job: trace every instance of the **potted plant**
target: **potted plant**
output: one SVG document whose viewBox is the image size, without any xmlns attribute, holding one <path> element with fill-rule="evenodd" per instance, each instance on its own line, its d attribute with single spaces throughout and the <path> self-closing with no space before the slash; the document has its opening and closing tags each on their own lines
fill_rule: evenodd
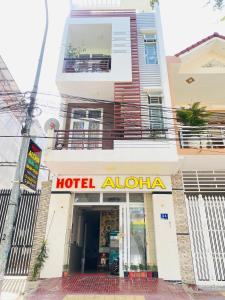
<svg viewBox="0 0 225 300">
<path fill-rule="evenodd" d="M 156 265 L 152 265 L 151 268 L 152 274 L 152 278 L 158 278 L 158 269 Z"/>
<path fill-rule="evenodd" d="M 146 268 L 145 268 L 144 264 L 139 264 L 140 276 L 142 278 L 146 278 L 147 276 Z"/>
<path fill-rule="evenodd" d="M 124 264 L 124 277 L 128 277 L 129 274 L 128 269 L 128 265 L 126 264 Z"/>
<path fill-rule="evenodd" d="M 152 278 L 152 276 L 151 265 L 147 264 L 147 278 Z"/>
<path fill-rule="evenodd" d="M 86 49 L 85 48 L 77 47 L 73 47 L 72 44 L 68 44 L 70 45 L 67 48 L 66 53 L 66 57 L 69 58 L 77 58 L 81 53 L 86 51 Z"/>
<path fill-rule="evenodd" d="M 201 102 L 195 102 L 187 108 L 183 107 L 179 108 L 177 112 L 177 121 L 183 125 L 183 126 L 187 126 L 191 128 L 188 129 L 182 128 L 181 133 L 184 139 L 186 134 L 186 141 L 192 149 L 193 148 L 200 148 L 201 138 L 201 129 L 198 127 L 205 126 L 208 122 L 208 118 L 210 117 L 211 113 L 206 110 L 206 107 L 202 106 L 201 108 L 200 103 Z M 191 139 L 193 135 L 194 139 Z"/>
<path fill-rule="evenodd" d="M 63 266 L 63 277 L 68 277 L 69 271 L 69 266 L 70 265 L 66 264 Z"/>
<path fill-rule="evenodd" d="M 137 270 L 137 266 L 133 264 L 131 264 L 130 267 L 129 278 L 134 278 Z"/>
</svg>

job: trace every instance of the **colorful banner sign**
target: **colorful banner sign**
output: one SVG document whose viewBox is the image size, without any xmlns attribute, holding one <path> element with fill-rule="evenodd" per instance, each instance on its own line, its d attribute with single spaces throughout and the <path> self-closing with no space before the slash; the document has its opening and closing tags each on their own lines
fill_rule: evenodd
<svg viewBox="0 0 225 300">
<path fill-rule="evenodd" d="M 34 190 L 35 191 L 37 187 L 39 171 L 41 159 L 42 151 L 40 147 L 30 139 L 29 145 L 28 148 L 27 157 L 25 166 L 24 171 L 22 183 L 30 189 Z"/>
</svg>

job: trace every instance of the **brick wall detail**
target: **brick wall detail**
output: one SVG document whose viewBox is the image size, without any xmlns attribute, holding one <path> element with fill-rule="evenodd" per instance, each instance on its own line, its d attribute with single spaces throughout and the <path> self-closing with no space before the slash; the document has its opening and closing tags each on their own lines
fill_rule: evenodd
<svg viewBox="0 0 225 300">
<path fill-rule="evenodd" d="M 46 230 L 48 215 L 49 206 L 51 194 L 52 183 L 53 182 L 49 181 L 47 182 L 43 182 L 42 185 L 40 198 L 40 202 L 38 210 L 37 219 L 34 237 L 32 250 L 31 261 L 29 269 L 29 272 L 28 279 L 31 279 L 32 275 L 32 271 L 34 266 L 35 260 L 39 252 L 42 242 L 45 238 Z"/>
<path fill-rule="evenodd" d="M 176 228 L 178 248 L 179 258 L 180 259 L 181 275 L 182 281 L 189 284 L 195 284 L 195 278 L 193 265 L 193 261 L 191 249 L 191 244 L 188 225 L 187 212 L 185 201 L 184 191 L 183 190 L 182 173 L 178 172 L 176 175 L 172 176 L 173 198 L 174 205 L 174 209 L 176 224 Z"/>
</svg>

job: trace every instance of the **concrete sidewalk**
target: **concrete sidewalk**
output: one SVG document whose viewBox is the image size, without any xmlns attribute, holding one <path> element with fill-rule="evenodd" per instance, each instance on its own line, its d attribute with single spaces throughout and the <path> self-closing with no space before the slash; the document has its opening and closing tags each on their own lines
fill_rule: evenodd
<svg viewBox="0 0 225 300">
<path fill-rule="evenodd" d="M 0 293 L 0 300 L 6 300 L 23 299 L 22 295 L 24 294 L 26 286 L 27 278 L 26 276 L 7 276 L 3 278 L 5 279 L 4 280 L 2 289 Z"/>
</svg>

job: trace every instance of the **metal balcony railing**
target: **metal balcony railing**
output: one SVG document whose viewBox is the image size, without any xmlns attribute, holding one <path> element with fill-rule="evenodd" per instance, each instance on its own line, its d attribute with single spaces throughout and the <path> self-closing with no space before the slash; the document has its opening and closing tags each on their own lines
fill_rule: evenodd
<svg viewBox="0 0 225 300">
<path fill-rule="evenodd" d="M 63 72 L 66 73 L 83 73 L 81 72 L 90 73 L 109 72 L 111 69 L 111 56 L 101 55 L 94 55 L 96 54 L 90 55 L 85 55 L 87 54 L 74 58 L 64 58 L 64 63 Z"/>
<path fill-rule="evenodd" d="M 55 130 L 56 137 L 55 148 L 56 150 L 69 149 L 77 150 L 88 149 L 113 149 L 115 140 L 123 141 L 152 140 L 165 140 L 166 136 L 167 129 L 163 129 L 157 130 L 137 128 L 138 129 L 129 129 L 123 130 L 119 129 L 97 130 Z"/>
<path fill-rule="evenodd" d="M 183 126 L 179 131 L 180 144 L 181 148 L 199 148 L 197 149 L 206 148 L 225 148 L 225 126 L 208 125 L 209 126 L 196 126 L 190 127 L 192 126 Z"/>
</svg>

